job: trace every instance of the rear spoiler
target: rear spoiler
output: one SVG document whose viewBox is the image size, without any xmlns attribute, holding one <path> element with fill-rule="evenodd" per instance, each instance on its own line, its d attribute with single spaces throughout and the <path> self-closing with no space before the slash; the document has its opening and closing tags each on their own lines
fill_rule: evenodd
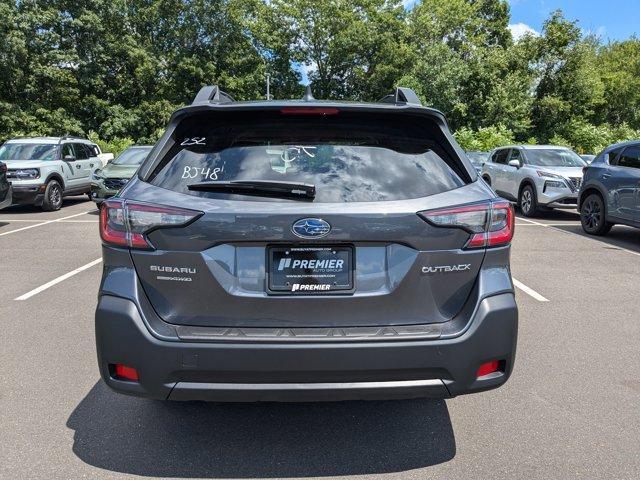
<svg viewBox="0 0 640 480">
<path fill-rule="evenodd" d="M 217 104 L 235 102 L 235 100 L 232 96 L 220 89 L 219 85 L 209 85 L 201 88 L 190 105 L 212 104 Z M 412 89 L 405 87 L 397 87 L 393 92 L 379 99 L 377 103 L 414 105 L 422 107 L 422 103 L 417 95 Z M 312 101 L 316 100 L 313 96 L 310 85 L 307 85 L 302 101 Z"/>
<path fill-rule="evenodd" d="M 422 106 L 422 103 L 416 93 L 412 89 L 404 87 L 397 87 L 394 92 L 385 96 L 378 100 L 378 104 L 379 103 L 404 104 Z"/>
<path fill-rule="evenodd" d="M 236 100 L 234 98 L 219 88 L 218 85 L 209 85 L 201 88 L 191 104 L 195 105 L 211 103 L 226 103 L 233 102 Z"/>
</svg>

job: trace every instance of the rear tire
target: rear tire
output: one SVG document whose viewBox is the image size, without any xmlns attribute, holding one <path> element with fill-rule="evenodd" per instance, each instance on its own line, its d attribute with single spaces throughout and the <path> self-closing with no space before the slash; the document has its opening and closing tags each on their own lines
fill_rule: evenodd
<svg viewBox="0 0 640 480">
<path fill-rule="evenodd" d="M 45 189 L 43 203 L 41 208 L 45 211 L 55 211 L 59 210 L 62 206 L 63 200 L 63 191 L 61 186 L 59 182 L 55 180 L 50 180 L 47 184 Z"/>
<path fill-rule="evenodd" d="M 601 236 L 608 234 L 614 224 L 606 221 L 604 202 L 602 198 L 599 194 L 591 193 L 583 202 L 580 209 L 580 217 L 583 230 L 588 234 Z"/>
<path fill-rule="evenodd" d="M 518 201 L 522 214 L 526 217 L 535 217 L 540 213 L 540 209 L 537 202 L 537 198 L 535 190 L 532 186 L 527 184 L 521 191 Z"/>
</svg>

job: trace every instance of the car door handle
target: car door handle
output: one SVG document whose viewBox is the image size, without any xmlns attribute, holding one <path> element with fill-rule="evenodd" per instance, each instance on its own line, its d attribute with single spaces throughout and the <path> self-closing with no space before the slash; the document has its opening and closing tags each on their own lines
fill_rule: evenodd
<svg viewBox="0 0 640 480">
<path fill-rule="evenodd" d="M 95 165 L 92 163 L 90 163 L 90 167 L 93 167 Z"/>
<path fill-rule="evenodd" d="M 603 174 L 602 175 L 602 179 L 607 179 L 611 177 L 611 174 L 605 173 Z"/>
<path fill-rule="evenodd" d="M 77 169 L 80 169 L 81 167 L 78 163 L 76 166 Z"/>
</svg>

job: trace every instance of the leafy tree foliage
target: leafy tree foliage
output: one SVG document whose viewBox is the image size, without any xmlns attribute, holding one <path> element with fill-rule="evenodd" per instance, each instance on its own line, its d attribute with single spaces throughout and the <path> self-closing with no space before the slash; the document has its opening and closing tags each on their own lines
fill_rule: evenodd
<svg viewBox="0 0 640 480">
<path fill-rule="evenodd" d="M 268 74 L 275 98 L 298 98 L 303 92 L 300 69 L 305 69 L 316 97 L 374 101 L 400 85 L 414 88 L 424 103 L 445 112 L 463 147 L 486 150 L 503 143 L 535 141 L 567 143 L 582 152 L 593 152 L 614 141 L 640 136 L 640 39 L 603 44 L 597 37 L 584 35 L 577 22 L 567 20 L 560 11 L 551 13 L 540 36 L 529 35 L 514 43 L 508 28 L 510 18 L 507 0 L 421 0 L 409 11 L 397 0 L 61 0 L 0 0 L 0 139 L 22 135 L 88 134 L 115 150 L 132 142 L 155 142 L 173 109 L 189 102 L 202 85 L 218 83 L 238 99 L 265 98 L 265 79 Z"/>
</svg>

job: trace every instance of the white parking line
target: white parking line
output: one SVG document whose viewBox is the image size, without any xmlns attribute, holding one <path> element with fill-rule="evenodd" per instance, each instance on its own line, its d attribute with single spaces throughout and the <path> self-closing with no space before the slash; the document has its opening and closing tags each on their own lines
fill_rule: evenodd
<svg viewBox="0 0 640 480">
<path fill-rule="evenodd" d="M 581 224 L 577 223 L 557 223 L 543 224 L 539 223 L 535 222 L 537 223 L 517 223 L 514 225 L 519 226 L 542 226 L 546 227 L 565 226 L 577 226 Z"/>
<path fill-rule="evenodd" d="M 528 219 L 520 217 L 517 217 L 518 220 L 524 221 L 534 225 L 545 227 L 547 227 L 550 225 L 542 223 L 538 222 Z"/>
<path fill-rule="evenodd" d="M 14 223 L 41 223 L 41 220 L 16 219 L 4 219 L 0 218 L 0 222 Z M 57 220 L 58 223 L 99 223 L 99 220 Z"/>
<path fill-rule="evenodd" d="M 77 214 L 71 215 L 64 217 L 50 220 L 32 225 L 30 225 L 20 228 L 0 233 L 0 236 L 4 236 L 10 234 L 41 226 L 45 225 L 80 216 L 85 215 L 91 211 L 86 211 L 88 212 L 84 212 Z"/>
<path fill-rule="evenodd" d="M 536 300 L 540 302 L 548 302 L 549 300 L 534 290 L 514 278 L 512 278 L 513 283 L 516 287 Z"/>
<path fill-rule="evenodd" d="M 97 264 L 103 261 L 101 257 L 91 262 L 56 278 L 26 293 L 13 300 L 20 301 L 26 300 L 39 293 L 81 272 L 88 269 Z"/>
</svg>

